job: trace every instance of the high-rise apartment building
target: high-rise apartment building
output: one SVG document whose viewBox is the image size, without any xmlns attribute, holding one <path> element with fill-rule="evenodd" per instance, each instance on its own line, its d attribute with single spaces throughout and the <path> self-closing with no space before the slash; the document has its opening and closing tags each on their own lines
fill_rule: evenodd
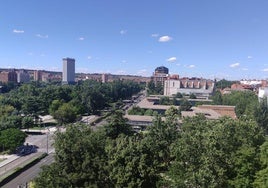
<svg viewBox="0 0 268 188">
<path fill-rule="evenodd" d="M 0 82 L 4 83 L 11 82 L 17 82 L 17 74 L 15 70 L 9 70 L 11 71 L 6 71 L 0 72 Z"/>
<path fill-rule="evenodd" d="M 63 58 L 63 68 L 62 83 L 65 84 L 74 84 L 75 82 L 75 59 L 71 58 Z"/>
<path fill-rule="evenodd" d="M 42 77 L 43 71 L 38 70 L 34 70 L 33 77 L 34 77 L 34 81 L 41 81 L 42 79 Z"/>
<path fill-rule="evenodd" d="M 164 85 L 165 79 L 166 81 L 169 75 L 169 69 L 163 66 L 159 66 L 161 67 L 157 67 L 155 70 L 155 72 L 154 72 L 152 77 L 151 78 L 152 80 L 155 84 L 160 83 L 162 84 L 160 85 Z"/>
<path fill-rule="evenodd" d="M 26 83 L 30 82 L 30 74 L 25 70 L 19 70 L 17 73 L 17 82 L 20 83 Z"/>
</svg>

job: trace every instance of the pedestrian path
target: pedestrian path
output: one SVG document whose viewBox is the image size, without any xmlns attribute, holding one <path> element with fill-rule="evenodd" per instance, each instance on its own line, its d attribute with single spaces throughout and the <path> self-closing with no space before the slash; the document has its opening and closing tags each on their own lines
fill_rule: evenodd
<svg viewBox="0 0 268 188">
<path fill-rule="evenodd" d="M 6 159 L 2 161 L 0 163 L 0 168 L 4 166 L 17 159 L 18 158 L 20 157 L 18 156 L 14 154 L 15 155 L 0 155 L 0 159 Z"/>
</svg>

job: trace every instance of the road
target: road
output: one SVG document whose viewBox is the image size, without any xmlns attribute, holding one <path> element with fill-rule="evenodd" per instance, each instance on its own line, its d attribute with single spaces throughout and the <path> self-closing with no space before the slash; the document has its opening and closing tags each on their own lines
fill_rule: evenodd
<svg viewBox="0 0 268 188">
<path fill-rule="evenodd" d="M 49 154 L 48 156 L 41 160 L 41 161 L 30 168 L 26 170 L 20 174 L 15 178 L 3 186 L 2 188 L 16 188 L 20 185 L 26 185 L 26 182 L 30 182 L 32 180 L 38 175 L 41 170 L 41 168 L 40 167 L 44 165 L 48 165 L 52 163 L 54 160 L 54 156 L 53 154 Z"/>
<path fill-rule="evenodd" d="M 29 155 L 18 157 L 20 156 L 13 156 L 14 160 L 0 167 L 0 177 L 4 177 L 9 174 L 10 174 L 16 170 L 16 168 L 21 167 L 28 163 L 28 161 L 32 159 L 40 156 L 44 153 L 54 153 L 53 142 L 54 142 L 53 135 L 54 135 L 52 131 L 47 131 L 47 133 L 42 135 L 29 135 L 26 139 L 25 144 L 34 145 L 38 147 L 38 149 L 36 153 L 33 153 Z"/>
<path fill-rule="evenodd" d="M 22 165 L 28 162 L 27 161 L 31 160 L 32 158 L 37 157 L 42 155 L 42 153 L 32 153 L 32 154 L 16 158 L 15 160 L 9 163 L 4 166 L 0 167 L 0 177 L 6 175 L 4 174 L 9 174 L 14 171 L 14 168 L 16 168 L 20 166 L 24 166 Z"/>
</svg>

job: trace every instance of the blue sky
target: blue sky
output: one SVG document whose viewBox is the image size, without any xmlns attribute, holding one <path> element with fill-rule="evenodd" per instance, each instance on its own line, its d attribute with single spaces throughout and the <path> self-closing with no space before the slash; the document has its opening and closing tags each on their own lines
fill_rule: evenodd
<svg viewBox="0 0 268 188">
<path fill-rule="evenodd" d="M 0 6 L 0 68 L 23 68 L 62 71 L 62 58 L 69 57 L 76 59 L 76 72 L 95 73 L 129 74 L 134 75 L 151 76 L 156 66 L 165 66 L 169 68 L 171 74 L 178 74 L 183 77 L 223 78 L 231 80 L 238 79 L 263 79 L 268 78 L 268 0 L 262 0 L 38 0 L 2 0 Z"/>
</svg>

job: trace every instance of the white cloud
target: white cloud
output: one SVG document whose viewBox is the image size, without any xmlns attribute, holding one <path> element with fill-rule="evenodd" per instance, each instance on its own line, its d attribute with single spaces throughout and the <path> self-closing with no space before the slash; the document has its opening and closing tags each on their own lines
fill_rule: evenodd
<svg viewBox="0 0 268 188">
<path fill-rule="evenodd" d="M 250 56 L 247 56 L 248 59 L 252 59 L 254 57 Z"/>
<path fill-rule="evenodd" d="M 82 41 L 86 39 L 84 37 L 80 37 L 79 36 L 78 40 Z"/>
<path fill-rule="evenodd" d="M 169 36 L 164 36 L 160 37 L 158 41 L 161 42 L 167 42 L 172 40 L 173 39 Z"/>
<path fill-rule="evenodd" d="M 122 35 L 126 34 L 127 32 L 127 30 L 121 30 L 120 33 Z"/>
<path fill-rule="evenodd" d="M 195 68 L 197 66 L 193 65 L 189 65 L 188 68 Z"/>
<path fill-rule="evenodd" d="M 155 33 L 150 36 L 152 37 L 158 37 L 160 35 L 156 33 Z"/>
<path fill-rule="evenodd" d="M 230 65 L 231 68 L 235 68 L 240 66 L 240 63 L 235 63 Z"/>
<path fill-rule="evenodd" d="M 147 69 L 142 69 L 138 71 L 137 74 L 138 75 L 145 76 L 149 76 L 148 71 Z"/>
<path fill-rule="evenodd" d="M 46 35 L 36 34 L 36 37 L 41 38 L 48 38 L 48 35 Z"/>
<path fill-rule="evenodd" d="M 118 69 L 117 74 L 122 75 L 126 74 L 126 71 L 124 70 L 119 70 Z"/>
<path fill-rule="evenodd" d="M 268 72 L 268 68 L 266 68 L 261 71 L 265 72 Z"/>
<path fill-rule="evenodd" d="M 182 65 L 178 63 L 176 65 L 178 66 Z"/>
<path fill-rule="evenodd" d="M 248 68 L 243 68 L 240 70 L 247 71 L 248 71 Z"/>
<path fill-rule="evenodd" d="M 91 60 L 93 58 L 90 56 L 88 56 L 87 59 Z"/>
<path fill-rule="evenodd" d="M 176 57 L 171 57 L 166 60 L 166 61 L 171 63 L 176 62 L 177 58 L 176 60 Z"/>
<path fill-rule="evenodd" d="M 14 28 L 13 33 L 20 34 L 24 33 L 24 30 L 19 30 L 15 29 Z"/>
<path fill-rule="evenodd" d="M 58 67 L 51 67 L 50 69 L 53 71 L 60 71 L 62 70 Z"/>
<path fill-rule="evenodd" d="M 127 63 L 127 61 L 126 60 L 122 60 L 121 63 Z"/>
<path fill-rule="evenodd" d="M 78 67 L 77 70 L 77 72 L 84 73 L 89 73 L 89 69 L 87 68 L 82 67 Z"/>
</svg>

